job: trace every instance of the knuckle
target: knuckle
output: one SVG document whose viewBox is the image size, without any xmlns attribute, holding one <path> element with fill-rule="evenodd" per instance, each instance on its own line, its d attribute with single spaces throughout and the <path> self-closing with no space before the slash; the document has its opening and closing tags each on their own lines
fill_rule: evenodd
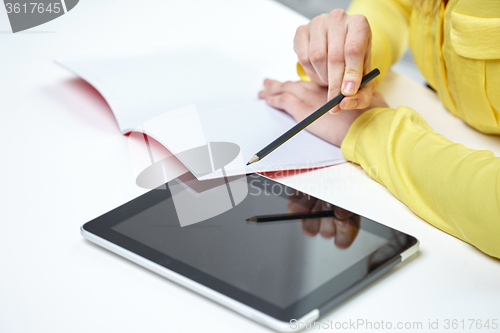
<svg viewBox="0 0 500 333">
<path fill-rule="evenodd" d="M 360 14 L 350 15 L 350 21 L 354 22 L 361 25 L 368 25 L 368 21 L 366 17 L 366 16 Z"/>
<path fill-rule="evenodd" d="M 334 9 L 328 14 L 328 18 L 332 20 L 336 21 L 344 19 L 347 15 L 345 11 L 341 9 Z"/>
<path fill-rule="evenodd" d="M 312 48 L 310 52 L 310 59 L 313 63 L 322 62 L 326 60 L 326 52 L 323 50 L 319 48 Z"/>
<path fill-rule="evenodd" d="M 311 21 L 311 25 L 320 25 L 322 24 L 324 19 L 323 18 L 321 15 L 319 16 L 314 17 Z"/>
<path fill-rule="evenodd" d="M 346 55 L 351 56 L 353 55 L 356 56 L 363 54 L 365 50 L 363 45 L 359 43 L 355 42 L 350 42 L 352 43 L 348 43 L 345 47 L 345 51 Z"/>
<path fill-rule="evenodd" d="M 305 32 L 307 28 L 305 25 L 303 25 L 299 26 L 296 30 L 296 35 L 297 35 L 301 34 Z"/>
<path fill-rule="evenodd" d="M 285 105 L 288 101 L 289 100 L 288 95 L 284 94 L 282 94 L 278 96 L 278 103 L 281 105 Z"/>
<path fill-rule="evenodd" d="M 310 62 L 308 54 L 305 52 L 301 52 L 297 53 L 298 60 L 300 64 L 304 66 L 304 65 L 307 66 Z"/>
<path fill-rule="evenodd" d="M 333 49 L 335 50 L 331 50 L 328 55 L 328 60 L 330 64 L 339 64 L 344 63 L 344 55 L 342 52 L 338 52 L 340 51 Z"/>
<path fill-rule="evenodd" d="M 328 91 L 330 95 L 336 95 L 340 93 L 341 89 L 340 84 L 336 83 L 331 83 L 329 86 L 329 87 Z"/>
<path fill-rule="evenodd" d="M 363 99 L 359 99 L 357 107 L 357 109 L 365 109 L 369 107 L 370 105 L 370 100 Z"/>
<path fill-rule="evenodd" d="M 274 97 L 270 99 L 269 98 L 268 104 L 273 107 L 276 108 L 280 108 L 281 104 L 280 106 L 279 98 L 278 97 Z"/>
<path fill-rule="evenodd" d="M 356 26 L 356 29 L 366 34 L 371 36 L 371 29 L 369 23 L 367 19 L 364 15 L 358 15 L 360 14 L 356 15 L 353 15 L 350 19 L 352 23 Z"/>
<path fill-rule="evenodd" d="M 367 94 L 361 90 L 360 90 L 357 95 L 358 95 L 358 104 L 357 108 L 366 108 L 370 105 L 371 99 L 369 94 Z"/>
<path fill-rule="evenodd" d="M 357 96 L 358 103 L 356 108 L 361 109 L 368 107 L 370 103 L 370 99 L 366 95 L 362 95 L 358 93 Z"/>
<path fill-rule="evenodd" d="M 344 74 L 345 76 L 352 77 L 361 77 L 362 75 L 362 69 L 354 68 L 346 68 Z"/>
</svg>

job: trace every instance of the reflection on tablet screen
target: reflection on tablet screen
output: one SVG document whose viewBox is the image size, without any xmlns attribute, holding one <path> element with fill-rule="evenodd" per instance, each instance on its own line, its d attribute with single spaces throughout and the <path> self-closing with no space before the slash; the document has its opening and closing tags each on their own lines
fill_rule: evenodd
<svg viewBox="0 0 500 333">
<path fill-rule="evenodd" d="M 250 176 L 243 180 L 248 183 L 248 193 L 240 202 L 229 209 L 221 209 L 222 213 L 182 228 L 169 187 L 161 191 L 167 192 L 164 200 L 112 227 L 116 231 L 150 247 L 279 307 L 286 308 L 355 264 L 388 242 L 390 238 L 379 236 L 363 228 L 369 222 L 362 217 L 296 190 L 274 182 L 261 177 Z M 192 191 L 193 184 L 174 189 L 190 196 L 210 195 L 214 191 Z M 194 211 L 204 208 L 194 205 L 190 209 Z M 368 271 L 369 267 L 360 266 L 360 270 Z"/>
</svg>

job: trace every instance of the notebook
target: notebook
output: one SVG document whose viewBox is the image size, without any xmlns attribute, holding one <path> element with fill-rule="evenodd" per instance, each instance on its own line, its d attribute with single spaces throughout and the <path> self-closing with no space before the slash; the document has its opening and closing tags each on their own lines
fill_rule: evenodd
<svg viewBox="0 0 500 333">
<path fill-rule="evenodd" d="M 204 48 L 179 50 L 158 53 L 100 57 L 56 59 L 57 63 L 79 76 L 97 89 L 107 101 L 123 134 L 135 131 L 142 132 L 154 138 L 171 152 L 200 180 L 239 175 L 248 173 L 323 167 L 345 162 L 339 148 L 328 143 L 306 131 L 302 131 L 258 163 L 246 166 L 246 162 L 257 152 L 295 124 L 295 120 L 283 112 L 272 108 L 256 97 L 265 77 L 275 77 L 272 70 L 247 59 L 236 58 L 219 50 Z"/>
</svg>

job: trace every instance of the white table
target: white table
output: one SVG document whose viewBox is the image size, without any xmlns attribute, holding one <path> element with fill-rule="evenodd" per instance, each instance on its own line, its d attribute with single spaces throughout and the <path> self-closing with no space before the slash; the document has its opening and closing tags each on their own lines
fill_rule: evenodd
<svg viewBox="0 0 500 333">
<path fill-rule="evenodd" d="M 1 211 L 0 236 L 0 332 L 224 332 L 264 332 L 268 329 L 84 240 L 78 232 L 82 224 L 146 192 L 135 185 L 127 150 L 127 138 L 121 135 L 106 102 L 89 86 L 52 62 L 55 57 L 109 53 L 147 52 L 180 46 L 213 45 L 235 53 L 241 52 L 258 63 L 273 67 L 281 80 L 295 79 L 292 42 L 296 27 L 306 22 L 305 18 L 274 2 L 261 0 L 243 1 L 175 1 L 87 0 L 81 2 L 67 15 L 23 33 L 10 34 L 5 11 L 0 9 L 0 157 L 0 195 Z M 285 178 L 283 182 L 415 236 L 421 241 L 421 252 L 323 317 L 338 323 L 361 319 L 377 322 L 421 322 L 425 331 L 430 321 L 438 320 L 442 329 L 445 319 L 465 320 L 468 329 L 468 319 L 500 319 L 500 262 L 485 255 L 474 248 L 434 228 L 416 216 L 380 185 L 368 178 L 359 167 L 349 163 Z M 438 132 L 474 148 L 491 149 L 500 156 L 500 140 L 474 132 L 444 110 L 432 92 L 395 73 L 390 73 L 381 88 L 392 106 L 405 105 L 416 107 Z"/>
</svg>

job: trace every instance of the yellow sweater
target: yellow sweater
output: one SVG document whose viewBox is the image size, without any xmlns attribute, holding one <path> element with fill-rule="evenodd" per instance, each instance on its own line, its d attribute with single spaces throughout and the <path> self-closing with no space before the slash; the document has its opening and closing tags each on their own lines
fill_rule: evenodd
<svg viewBox="0 0 500 333">
<path fill-rule="evenodd" d="M 396 109 L 378 108 L 367 111 L 354 122 L 342 144 L 342 151 L 346 159 L 359 164 L 366 170 L 375 165 L 380 173 L 374 179 L 385 186 L 401 201 L 420 217 L 440 229 L 475 246 L 486 254 L 500 258 L 500 157 L 496 157 L 491 151 L 477 151 L 457 144 L 434 132 L 418 113 L 406 106 Z M 411 0 L 354 0 L 349 10 L 350 14 L 358 13 L 366 16 L 371 24 L 373 36 L 372 51 L 372 65 L 385 73 L 391 65 L 401 57 L 409 43 L 420 71 L 432 87 L 436 89 L 441 100 L 449 111 L 483 133 L 500 134 L 500 0 L 450 0 L 446 6 L 442 4 L 434 14 L 412 7 Z"/>
</svg>

